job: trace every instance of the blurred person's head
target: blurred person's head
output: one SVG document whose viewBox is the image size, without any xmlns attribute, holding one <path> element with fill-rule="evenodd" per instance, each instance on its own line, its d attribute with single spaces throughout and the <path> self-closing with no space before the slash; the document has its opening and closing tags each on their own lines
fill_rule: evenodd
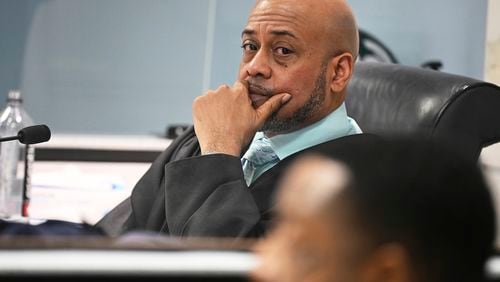
<svg viewBox="0 0 500 282">
<path fill-rule="evenodd" d="M 355 60 L 358 54 L 358 29 L 352 12 L 345 0 L 258 0 L 249 17 L 247 24 L 242 33 L 242 44 L 243 52 L 239 72 L 239 79 L 247 81 L 249 85 L 249 94 L 254 107 L 259 107 L 274 94 L 289 93 L 291 97 L 290 101 L 269 118 L 261 130 L 269 134 L 282 134 L 299 129 L 322 119 L 341 105 L 345 98 L 345 90 L 352 73 Z"/>
<path fill-rule="evenodd" d="M 492 251 L 495 231 L 493 204 L 478 166 L 437 145 L 407 141 L 378 141 L 364 146 L 347 146 L 334 157 L 310 156 L 299 161 L 289 170 L 282 184 L 278 200 L 278 224 L 268 237 L 259 244 L 258 249 L 262 259 L 261 267 L 254 272 L 258 281 L 313 281 L 366 282 L 389 281 L 397 282 L 422 281 L 430 282 L 481 281 L 484 273 L 484 262 Z"/>
</svg>

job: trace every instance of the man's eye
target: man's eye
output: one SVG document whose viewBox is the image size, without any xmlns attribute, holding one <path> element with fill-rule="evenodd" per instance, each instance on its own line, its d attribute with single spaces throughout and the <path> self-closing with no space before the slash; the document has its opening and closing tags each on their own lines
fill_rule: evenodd
<svg viewBox="0 0 500 282">
<path fill-rule="evenodd" d="M 245 51 L 257 51 L 257 46 L 251 43 L 246 43 L 241 46 L 241 48 Z"/>
<path fill-rule="evenodd" d="M 285 47 L 278 47 L 276 50 L 278 54 L 283 55 L 288 55 L 293 53 L 293 51 Z"/>
</svg>

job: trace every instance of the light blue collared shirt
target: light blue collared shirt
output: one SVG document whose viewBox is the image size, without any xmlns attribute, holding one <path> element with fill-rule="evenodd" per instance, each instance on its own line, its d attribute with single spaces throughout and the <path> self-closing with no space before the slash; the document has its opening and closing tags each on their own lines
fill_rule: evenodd
<svg viewBox="0 0 500 282">
<path fill-rule="evenodd" d="M 355 120 L 347 116 L 345 104 L 341 104 L 337 109 L 321 120 L 313 124 L 299 130 L 290 133 L 278 135 L 269 138 L 271 146 L 278 157 L 280 161 L 293 154 L 300 151 L 328 141 L 349 135 L 357 134 L 362 132 Z M 277 164 L 277 161 L 263 166 L 256 169 L 252 182 L 265 172 Z M 257 132 L 253 140 L 255 140 L 263 136 L 264 132 Z"/>
</svg>

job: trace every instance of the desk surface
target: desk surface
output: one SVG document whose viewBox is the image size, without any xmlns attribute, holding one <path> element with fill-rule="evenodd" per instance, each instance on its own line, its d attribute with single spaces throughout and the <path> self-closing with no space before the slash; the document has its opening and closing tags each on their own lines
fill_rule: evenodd
<svg viewBox="0 0 500 282">
<path fill-rule="evenodd" d="M 0 275 L 32 276 L 37 275 L 111 275 L 116 274 L 120 275 L 153 276 L 163 275 L 174 276 L 246 276 L 258 263 L 256 258 L 252 253 L 231 251 L 212 251 L 208 250 L 196 251 L 192 250 L 186 251 L 162 251 L 164 252 L 137 250 L 108 251 L 98 250 L 18 250 L 0 251 Z"/>
<path fill-rule="evenodd" d="M 77 149 L 123 151 L 163 151 L 173 140 L 154 136 L 128 135 L 96 135 L 60 134 L 54 134 L 49 142 L 39 144 L 35 145 L 36 148 Z"/>
<path fill-rule="evenodd" d="M 255 241 L 245 240 L 240 241 L 216 239 L 180 239 L 144 234 L 132 234 L 115 239 L 82 237 L 84 238 L 32 237 L 19 238 L 7 237 L 0 238 L 0 277 L 23 277 L 27 278 L 52 277 L 64 277 L 63 281 L 71 281 L 75 277 L 92 277 L 92 279 L 106 277 L 106 281 L 122 281 L 123 276 L 129 281 L 140 281 L 145 277 L 167 279 L 161 281 L 245 281 L 248 274 L 260 263 L 257 256 L 249 251 Z M 493 257 L 488 262 L 485 269 L 491 281 L 498 281 L 500 277 L 500 257 Z M 200 280 L 190 279 L 197 276 Z"/>
<path fill-rule="evenodd" d="M 253 241 L 242 240 L 237 242 L 233 240 L 211 239 L 178 239 L 146 234 L 131 234 L 115 239 L 96 237 L 67 238 L 55 237 L 8 237 L 0 238 L 0 276 L 40 276 L 55 275 L 78 276 L 85 275 L 156 276 L 175 276 L 182 277 L 186 276 L 211 277 L 245 277 L 258 263 L 256 256 L 249 251 Z"/>
</svg>

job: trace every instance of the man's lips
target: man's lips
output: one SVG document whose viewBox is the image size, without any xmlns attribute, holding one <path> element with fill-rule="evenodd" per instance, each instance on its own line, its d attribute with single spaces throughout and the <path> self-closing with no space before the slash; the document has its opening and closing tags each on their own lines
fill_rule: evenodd
<svg viewBox="0 0 500 282">
<path fill-rule="evenodd" d="M 261 106 L 268 100 L 269 100 L 270 96 L 260 94 L 250 93 L 249 94 L 250 100 L 252 100 L 252 104 L 254 108 L 257 108 Z"/>
<path fill-rule="evenodd" d="M 261 85 L 249 82 L 248 85 L 248 92 L 251 94 L 266 96 L 271 96 L 273 95 L 273 91 L 271 88 L 267 88 Z"/>
<path fill-rule="evenodd" d="M 266 95 L 259 94 L 253 93 L 249 93 L 249 96 L 253 103 L 255 104 L 260 102 L 264 102 L 270 98 L 270 96 Z"/>
<path fill-rule="evenodd" d="M 257 84 L 252 84 L 250 83 L 248 88 L 249 92 L 249 96 L 252 101 L 253 105 L 257 107 L 261 105 L 271 97 L 273 96 L 272 90 L 268 89 Z"/>
</svg>

